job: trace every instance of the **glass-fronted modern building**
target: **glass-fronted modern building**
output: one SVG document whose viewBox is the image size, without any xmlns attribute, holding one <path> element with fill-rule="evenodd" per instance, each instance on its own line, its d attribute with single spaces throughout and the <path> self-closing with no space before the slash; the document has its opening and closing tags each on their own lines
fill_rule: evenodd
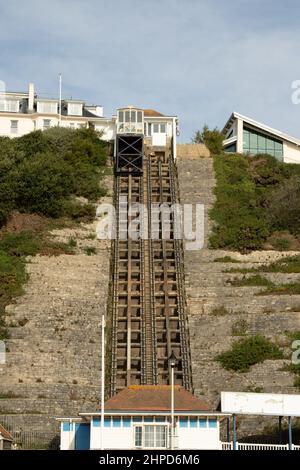
<svg viewBox="0 0 300 470">
<path fill-rule="evenodd" d="M 280 161 L 288 163 L 300 163 L 300 139 L 295 138 L 281 132 L 247 117 L 234 112 L 230 117 L 224 127 L 223 131 L 225 138 L 223 144 L 225 152 L 236 152 L 251 155 L 266 153 L 273 156 Z"/>
</svg>

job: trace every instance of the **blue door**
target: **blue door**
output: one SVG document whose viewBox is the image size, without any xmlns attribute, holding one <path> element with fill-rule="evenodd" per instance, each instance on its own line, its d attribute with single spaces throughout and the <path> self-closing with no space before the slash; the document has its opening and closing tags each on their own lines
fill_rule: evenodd
<svg viewBox="0 0 300 470">
<path fill-rule="evenodd" d="M 90 424 L 86 423 L 76 423 L 75 428 L 75 450 L 89 450 L 90 448 Z"/>
</svg>

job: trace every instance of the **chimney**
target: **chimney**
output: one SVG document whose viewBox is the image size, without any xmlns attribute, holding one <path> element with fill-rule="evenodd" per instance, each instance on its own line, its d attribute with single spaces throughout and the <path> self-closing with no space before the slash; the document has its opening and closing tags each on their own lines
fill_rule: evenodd
<svg viewBox="0 0 300 470">
<path fill-rule="evenodd" d="M 28 110 L 29 112 L 33 112 L 34 108 L 34 85 L 33 83 L 29 83 L 28 96 L 29 96 L 28 103 Z"/>
</svg>

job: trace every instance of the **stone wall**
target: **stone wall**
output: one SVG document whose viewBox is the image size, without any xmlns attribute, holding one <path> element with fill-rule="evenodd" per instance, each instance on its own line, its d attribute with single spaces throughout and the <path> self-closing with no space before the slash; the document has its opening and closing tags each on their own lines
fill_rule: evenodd
<svg viewBox="0 0 300 470">
<path fill-rule="evenodd" d="M 293 387 L 294 375 L 281 369 L 287 360 L 269 360 L 254 366 L 246 373 L 239 373 L 225 370 L 215 359 L 217 354 L 229 349 L 232 342 L 240 338 L 233 334 L 234 325 L 241 320 L 245 320 L 247 326 L 246 334 L 263 334 L 282 347 L 288 360 L 291 356 L 291 342 L 287 336 L 286 331 L 300 330 L 300 295 L 256 295 L 264 287 L 234 287 L 229 283 L 235 278 L 242 278 L 243 274 L 225 272 L 231 268 L 243 268 L 259 266 L 288 255 L 297 254 L 292 252 L 285 253 L 272 251 L 254 252 L 248 255 L 218 250 L 210 250 L 207 245 L 212 223 L 209 218 L 209 211 L 214 201 L 213 189 L 215 182 L 212 158 L 196 159 L 183 159 L 177 162 L 181 199 L 182 203 L 205 203 L 205 247 L 198 251 L 185 251 L 185 265 L 186 285 L 190 332 L 194 390 L 198 396 L 207 398 L 215 408 L 219 405 L 220 391 L 253 391 L 297 393 L 297 389 Z M 240 420 L 240 436 L 258 431 L 257 425 L 261 422 L 260 431 L 266 423 L 266 420 Z M 299 274 L 261 274 L 274 282 L 286 283 L 299 278 Z M 215 262 L 216 259 L 231 255 L 239 263 Z M 215 314 L 218 310 L 224 315 Z"/>
<path fill-rule="evenodd" d="M 77 415 L 80 411 L 95 410 L 99 403 L 101 367 L 100 359 L 101 347 L 101 316 L 106 310 L 109 275 L 110 241 L 96 239 L 96 221 L 91 224 L 82 224 L 77 227 L 52 231 L 52 240 L 68 242 L 71 238 L 76 240 L 75 254 L 55 256 L 36 256 L 29 259 L 26 267 L 29 278 L 24 295 L 16 299 L 14 304 L 7 306 L 6 310 L 11 338 L 7 342 L 8 351 L 5 365 L 0 366 L 0 420 L 15 432 L 19 430 L 36 433 L 38 441 L 48 442 L 58 433 L 58 424 L 54 417 Z M 96 253 L 89 256 L 86 251 L 87 247 L 96 249 Z M 106 203 L 111 201 L 111 196 L 104 199 Z"/>
<path fill-rule="evenodd" d="M 177 159 L 180 160 L 184 159 L 192 160 L 196 159 L 197 160 L 202 157 L 209 157 L 210 153 L 208 149 L 205 144 L 196 144 L 190 143 L 192 144 L 177 144 Z"/>
</svg>

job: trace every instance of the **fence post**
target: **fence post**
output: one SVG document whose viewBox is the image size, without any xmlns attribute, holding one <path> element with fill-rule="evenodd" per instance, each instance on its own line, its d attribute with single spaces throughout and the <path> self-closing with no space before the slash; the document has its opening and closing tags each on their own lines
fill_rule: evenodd
<svg viewBox="0 0 300 470">
<path fill-rule="evenodd" d="M 292 419 L 290 415 L 288 418 L 288 425 L 289 441 L 289 450 L 292 450 Z"/>
<path fill-rule="evenodd" d="M 233 414 L 233 450 L 237 450 L 237 443 L 236 426 L 236 416 L 237 415 Z"/>
</svg>

